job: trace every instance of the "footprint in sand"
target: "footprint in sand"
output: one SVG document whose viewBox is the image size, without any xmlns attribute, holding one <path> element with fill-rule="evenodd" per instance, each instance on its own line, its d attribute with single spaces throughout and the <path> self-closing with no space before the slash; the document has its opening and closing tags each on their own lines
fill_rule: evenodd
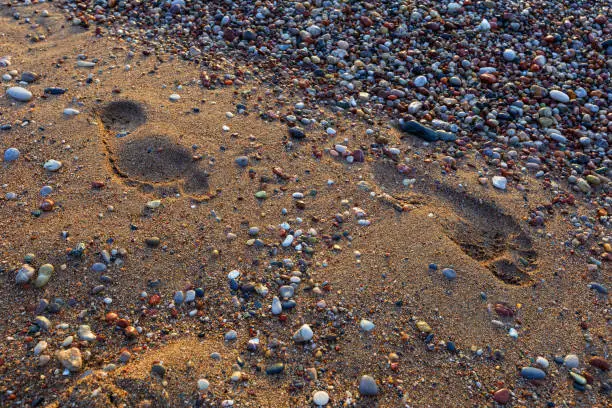
<svg viewBox="0 0 612 408">
<path fill-rule="evenodd" d="M 174 141 L 171 136 L 153 131 L 157 127 L 148 118 L 147 112 L 142 104 L 127 99 L 108 103 L 96 111 L 101 138 L 111 168 L 114 174 L 127 185 L 136 186 L 148 193 L 169 194 L 176 192 L 198 199 L 206 199 L 211 198 L 208 173 L 201 166 L 198 160 L 188 148 Z"/>
<path fill-rule="evenodd" d="M 432 181 L 426 176 L 411 175 L 410 177 L 419 179 L 411 193 L 406 193 L 401 183 L 404 176 L 400 175 L 391 164 L 381 163 L 374 166 L 374 176 L 377 183 L 398 203 L 406 203 L 412 206 L 435 205 L 436 201 L 442 205 L 446 211 L 442 211 L 441 223 L 448 237 L 460 247 L 466 254 L 486 267 L 500 280 L 506 284 L 519 286 L 531 284 L 537 266 L 537 254 L 533 247 L 532 241 L 528 234 L 513 217 L 505 213 L 494 203 L 482 200 L 444 184 Z M 437 200 L 431 200 L 432 193 Z"/>
</svg>

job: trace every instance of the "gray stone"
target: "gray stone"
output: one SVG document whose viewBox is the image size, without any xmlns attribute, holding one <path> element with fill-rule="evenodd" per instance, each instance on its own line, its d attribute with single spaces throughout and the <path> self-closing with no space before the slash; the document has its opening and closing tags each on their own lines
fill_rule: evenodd
<svg viewBox="0 0 612 408">
<path fill-rule="evenodd" d="M 310 341 L 313 337 L 313 332 L 311 328 L 306 324 L 305 324 L 299 328 L 294 334 L 293 336 L 293 340 L 297 343 L 302 343 Z"/>
<path fill-rule="evenodd" d="M 378 387 L 375 380 L 371 376 L 367 375 L 363 375 L 360 380 L 359 387 L 359 393 L 364 396 L 374 396 L 378 394 Z"/>
<path fill-rule="evenodd" d="M 97 262 L 98 263 L 94 263 L 91 268 L 92 270 L 92 271 L 100 273 L 105 271 L 107 270 L 107 266 L 103 263 Z"/>
<path fill-rule="evenodd" d="M 88 341 L 92 341 L 96 340 L 96 336 L 94 333 L 93 334 L 89 325 L 81 325 L 78 330 L 78 335 L 81 340 Z"/>
<path fill-rule="evenodd" d="M 285 285 L 283 286 L 281 286 L 279 290 L 280 296 L 282 298 L 289 298 L 293 297 L 294 293 L 294 289 L 293 286 Z"/>
<path fill-rule="evenodd" d="M 573 368 L 577 368 L 579 365 L 579 359 L 577 355 L 573 354 L 569 354 L 565 356 L 564 361 L 564 365 L 568 368 L 572 369 Z"/>
<path fill-rule="evenodd" d="M 62 163 L 59 161 L 52 159 L 47 161 L 46 161 L 43 166 L 45 170 L 53 172 L 58 170 L 62 167 Z"/>
<path fill-rule="evenodd" d="M 524 378 L 528 379 L 529 380 L 538 380 L 543 379 L 546 377 L 546 373 L 542 370 L 537 368 L 531 367 L 523 367 L 521 370 L 520 375 Z"/>
<path fill-rule="evenodd" d="M 16 101 L 26 102 L 31 100 L 33 96 L 31 92 L 24 88 L 20 87 L 10 87 L 6 92 L 7 95 L 13 99 L 18 100 Z"/>
<path fill-rule="evenodd" d="M 35 269 L 29 265 L 25 264 L 24 263 L 17 273 L 15 280 L 17 284 L 23 284 L 27 283 L 31 280 L 34 275 L 35 271 Z"/>
<path fill-rule="evenodd" d="M 6 162 L 10 162 L 14 161 L 18 159 L 20 155 L 20 151 L 16 148 L 10 148 L 6 149 L 4 153 L 4 161 Z"/>
<path fill-rule="evenodd" d="M 225 341 L 231 341 L 236 339 L 237 337 L 237 333 L 235 330 L 231 330 L 226 333 L 225 333 L 224 337 Z"/>
<path fill-rule="evenodd" d="M 34 325 L 35 324 L 42 330 L 47 330 L 51 327 L 51 323 L 49 319 L 43 316 L 37 316 L 34 321 Z"/>
<path fill-rule="evenodd" d="M 240 156 L 235 159 L 235 163 L 239 166 L 242 167 L 246 167 L 249 163 L 249 158 L 246 156 Z"/>
<path fill-rule="evenodd" d="M 456 140 L 456 136 L 452 134 L 446 132 L 440 131 L 436 131 L 422 125 L 417 122 L 413 121 L 404 121 L 403 119 L 399 121 L 399 128 L 403 131 L 414 135 L 418 137 L 427 141 L 432 142 L 440 140 L 445 141 L 452 141 Z"/>
<path fill-rule="evenodd" d="M 35 82 L 38 78 L 38 75 L 35 73 L 28 71 L 24 72 L 23 72 L 21 76 L 21 81 L 29 83 Z"/>
</svg>

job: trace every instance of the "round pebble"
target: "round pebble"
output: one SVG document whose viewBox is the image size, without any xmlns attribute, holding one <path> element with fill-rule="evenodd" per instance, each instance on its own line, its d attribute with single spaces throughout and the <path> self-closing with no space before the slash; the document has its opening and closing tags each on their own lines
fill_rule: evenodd
<svg viewBox="0 0 612 408">
<path fill-rule="evenodd" d="M 359 393 L 364 396 L 374 396 L 378 394 L 378 387 L 374 378 L 368 375 L 363 375 L 360 380 L 359 385 Z"/>
<path fill-rule="evenodd" d="M 20 151 L 16 148 L 11 148 L 13 147 L 6 149 L 4 153 L 4 161 L 7 162 L 11 162 L 15 161 L 19 158 L 20 154 Z"/>
<path fill-rule="evenodd" d="M 323 391 L 316 391 L 313 395 L 313 403 L 317 406 L 322 407 L 328 404 L 329 400 L 330 400 L 329 395 L 327 392 Z"/>
</svg>

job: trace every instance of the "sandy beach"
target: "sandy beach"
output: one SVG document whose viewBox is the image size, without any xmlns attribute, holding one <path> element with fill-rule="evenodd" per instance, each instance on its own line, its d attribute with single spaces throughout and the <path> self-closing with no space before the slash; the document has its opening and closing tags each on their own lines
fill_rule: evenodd
<svg viewBox="0 0 612 408">
<path fill-rule="evenodd" d="M 0 4 L 0 314 L 0 407 L 611 407 L 610 400 L 610 215 L 611 44 L 610 4 L 560 1 L 558 17 L 541 5 L 552 29 L 541 34 L 537 48 L 516 52 L 503 45 L 512 32 L 529 33 L 527 26 L 512 31 L 509 14 L 526 17 L 530 12 L 491 2 L 439 3 L 430 14 L 410 2 L 239 3 L 173 2 L 159 7 L 169 29 L 153 33 L 155 17 L 136 18 L 141 2 L 7 2 Z M 304 60 L 297 61 L 279 45 L 291 31 L 277 28 L 295 10 L 310 19 L 327 16 L 317 28 L 347 35 L 329 54 L 340 61 L 320 62 L 321 76 Z M 373 53 L 390 54 L 361 64 L 392 68 L 394 58 L 429 67 L 439 58 L 446 67 L 395 73 L 409 82 L 393 84 L 392 74 L 365 73 L 358 87 L 352 87 L 361 66 L 353 60 L 366 58 L 356 39 L 363 28 L 372 28 Z M 443 36 L 468 26 L 491 37 L 490 58 L 468 69 L 470 46 L 445 60 L 436 41 L 468 42 L 469 38 L 448 39 Z M 186 17 L 204 3 L 213 21 L 212 5 L 228 12 L 217 11 L 221 34 L 211 28 L 209 49 L 190 38 L 196 24 L 176 29 L 172 15 Z M 405 20 L 408 29 L 431 34 L 430 52 L 411 53 L 418 39 L 397 33 Z M 568 56 L 580 32 L 593 37 L 584 54 Z M 316 31 L 304 22 L 305 40 L 305 49 L 317 49 Z M 265 21 L 248 33 L 238 14 Z M 336 12 L 356 21 L 352 28 L 337 29 Z M 402 39 L 405 55 L 394 49 L 394 38 Z"/>
</svg>

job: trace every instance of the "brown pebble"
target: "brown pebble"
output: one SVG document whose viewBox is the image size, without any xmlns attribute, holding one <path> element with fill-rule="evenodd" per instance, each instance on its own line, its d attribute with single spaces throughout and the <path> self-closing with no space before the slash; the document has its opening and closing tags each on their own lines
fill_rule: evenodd
<svg viewBox="0 0 612 408">
<path fill-rule="evenodd" d="M 511 317 L 514 315 L 514 311 L 509 307 L 503 304 L 499 303 L 498 303 L 496 304 L 495 305 L 495 312 L 499 315 L 505 317 Z"/>
<path fill-rule="evenodd" d="M 510 391 L 506 388 L 501 388 L 494 393 L 493 398 L 495 401 L 501 404 L 506 404 L 510 399 Z"/>
<path fill-rule="evenodd" d="M 105 185 L 106 184 L 102 181 L 93 181 L 92 184 L 92 188 L 95 189 L 100 189 L 104 187 Z"/>
<path fill-rule="evenodd" d="M 598 356 L 594 356 L 589 359 L 589 364 L 603 371 L 608 371 L 610 368 L 610 364 L 607 360 L 602 357 Z"/>
<path fill-rule="evenodd" d="M 134 338 L 138 336 L 138 332 L 136 328 L 133 326 L 129 326 L 124 329 L 125 335 L 129 338 Z"/>
<path fill-rule="evenodd" d="M 125 328 L 129 326 L 129 321 L 127 319 L 123 318 L 119 319 L 118 319 L 116 324 L 118 327 Z"/>
<path fill-rule="evenodd" d="M 485 73 L 480 75 L 480 80 L 484 83 L 489 84 L 493 84 L 497 82 L 497 79 L 495 75 L 489 73 Z"/>
<path fill-rule="evenodd" d="M 54 202 L 52 199 L 44 199 L 40 205 L 40 209 L 45 212 L 52 211 L 54 208 L 55 203 Z"/>
<path fill-rule="evenodd" d="M 108 312 L 105 316 L 105 320 L 108 322 L 115 322 L 118 318 L 117 314 L 113 312 Z"/>
</svg>

